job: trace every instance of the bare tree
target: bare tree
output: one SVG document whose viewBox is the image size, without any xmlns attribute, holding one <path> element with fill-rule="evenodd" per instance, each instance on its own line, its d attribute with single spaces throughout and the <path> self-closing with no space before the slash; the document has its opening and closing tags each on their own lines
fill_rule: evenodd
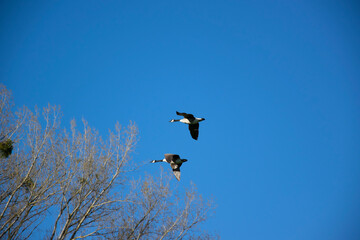
<svg viewBox="0 0 360 240">
<path fill-rule="evenodd" d="M 129 180 L 137 166 L 131 156 L 137 141 L 138 131 L 136 125 L 132 122 L 125 128 L 116 123 L 114 131 L 110 131 L 107 139 L 103 140 L 97 131 L 92 129 L 84 119 L 80 131 L 76 125 L 75 120 L 71 122 L 70 130 L 60 128 L 60 109 L 49 105 L 41 111 L 37 109 L 33 112 L 25 107 L 14 113 L 10 91 L 0 84 L 0 140 L 5 146 L 11 146 L 12 151 L 0 156 L 0 239 L 28 239 L 40 229 L 48 229 L 43 239 L 76 239 L 80 238 L 113 239 L 207 239 L 215 237 L 201 230 L 198 225 L 205 221 L 208 215 L 213 209 L 213 203 L 203 200 L 194 187 L 186 191 L 182 197 L 176 190 L 171 191 L 169 174 L 156 180 L 149 176 L 135 180 Z"/>
<path fill-rule="evenodd" d="M 170 187 L 170 180 L 174 177 L 168 174 L 157 179 L 147 175 L 144 180 L 140 179 L 132 182 L 132 191 L 126 206 L 120 217 L 116 222 L 116 226 L 120 226 L 116 236 L 108 239 L 182 239 L 185 237 L 188 239 L 209 239 L 214 237 L 196 228 L 198 224 L 206 220 L 209 211 L 213 210 L 213 206 L 211 201 L 204 201 L 201 196 L 197 193 L 194 184 L 191 189 L 187 191 L 184 196 L 179 196 L 177 192 Z"/>
</svg>

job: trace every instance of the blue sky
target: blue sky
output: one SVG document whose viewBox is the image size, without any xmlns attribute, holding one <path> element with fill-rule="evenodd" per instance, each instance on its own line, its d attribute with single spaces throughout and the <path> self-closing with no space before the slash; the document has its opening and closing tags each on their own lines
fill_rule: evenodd
<svg viewBox="0 0 360 240">
<path fill-rule="evenodd" d="M 63 126 L 68 128 L 70 120 L 84 118 L 104 135 L 118 121 L 125 126 L 131 119 L 139 126 L 140 138 L 134 158 L 138 163 L 162 158 L 164 153 L 177 153 L 190 160 L 182 168 L 182 178 L 178 188 L 188 187 L 191 181 L 196 184 L 200 193 L 206 197 L 213 197 L 217 204 L 216 214 L 205 224 L 205 228 L 216 231 L 225 239 L 272 239 L 276 240 L 301 239 L 358 239 L 360 235 L 360 103 L 359 99 L 360 81 L 360 4 L 353 1 L 168 1 L 0 1 L 0 79 L 12 92 L 17 106 L 42 107 L 49 103 L 62 106 Z M 185 124 L 168 122 L 175 116 L 175 111 L 188 112 L 207 119 L 200 126 L 199 141 L 192 140 Z M 160 173 L 159 165 L 146 165 L 139 172 L 140 176 L 146 172 L 155 176 Z"/>
</svg>

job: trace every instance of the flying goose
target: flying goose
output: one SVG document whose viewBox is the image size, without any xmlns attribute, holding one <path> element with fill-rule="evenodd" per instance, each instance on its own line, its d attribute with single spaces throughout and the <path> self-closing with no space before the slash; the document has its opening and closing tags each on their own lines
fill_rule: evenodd
<svg viewBox="0 0 360 240">
<path fill-rule="evenodd" d="M 161 162 L 165 162 L 169 163 L 177 180 L 180 181 L 180 175 L 181 175 L 180 171 L 180 167 L 182 164 L 183 163 L 187 161 L 187 159 L 181 159 L 179 155 L 175 154 L 164 154 L 165 158 L 161 160 L 152 160 L 151 163 Z"/>
<path fill-rule="evenodd" d="M 192 114 L 182 113 L 176 111 L 176 114 L 185 117 L 182 119 L 173 119 L 169 121 L 172 122 L 176 122 L 180 121 L 181 122 L 189 125 L 190 135 L 191 133 L 192 138 L 196 140 L 198 139 L 199 131 L 199 122 L 200 122 L 206 119 L 204 118 L 195 118 Z"/>
</svg>

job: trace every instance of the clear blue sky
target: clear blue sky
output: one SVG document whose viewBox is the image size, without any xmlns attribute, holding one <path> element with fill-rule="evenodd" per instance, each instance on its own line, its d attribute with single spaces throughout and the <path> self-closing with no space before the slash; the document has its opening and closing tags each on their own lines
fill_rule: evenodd
<svg viewBox="0 0 360 240">
<path fill-rule="evenodd" d="M 162 158 L 164 153 L 177 153 L 189 160 L 182 168 L 181 186 L 189 186 L 191 181 L 196 184 L 200 193 L 207 197 L 214 197 L 218 206 L 216 213 L 204 227 L 217 231 L 223 239 L 272 240 L 306 239 L 353 240 L 360 238 L 360 4 L 355 1 L 177 1 L 8 1 L 0 2 L 0 79 L 13 93 L 16 105 L 43 106 L 49 103 L 61 106 L 63 113 L 63 126 L 68 127 L 71 119 L 85 119 L 104 135 L 117 121 L 126 126 L 130 120 L 137 122 L 141 136 L 133 161 L 141 162 Z M 199 141 L 192 140 L 185 124 L 167 122 L 176 116 L 175 111 L 188 112 L 207 119 L 200 125 Z M 159 166 L 148 164 L 139 173 L 159 174 Z"/>
</svg>

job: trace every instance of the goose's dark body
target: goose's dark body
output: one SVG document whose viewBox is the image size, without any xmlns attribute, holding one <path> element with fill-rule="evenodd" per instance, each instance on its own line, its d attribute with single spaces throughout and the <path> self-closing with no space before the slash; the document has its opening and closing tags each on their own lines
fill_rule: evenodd
<svg viewBox="0 0 360 240">
<path fill-rule="evenodd" d="M 151 163 L 161 162 L 165 162 L 169 163 L 177 180 L 180 181 L 180 175 L 181 177 L 180 168 L 181 164 L 187 161 L 187 159 L 181 159 L 179 155 L 175 154 L 164 154 L 165 158 L 161 160 L 152 160 Z"/>
<path fill-rule="evenodd" d="M 191 135 L 193 139 L 197 140 L 198 139 L 199 131 L 199 122 L 205 120 L 205 118 L 195 118 L 193 114 L 183 113 L 176 111 L 176 114 L 185 117 L 182 119 L 173 119 L 169 122 L 176 122 L 178 121 L 189 125 L 189 130 Z"/>
</svg>

